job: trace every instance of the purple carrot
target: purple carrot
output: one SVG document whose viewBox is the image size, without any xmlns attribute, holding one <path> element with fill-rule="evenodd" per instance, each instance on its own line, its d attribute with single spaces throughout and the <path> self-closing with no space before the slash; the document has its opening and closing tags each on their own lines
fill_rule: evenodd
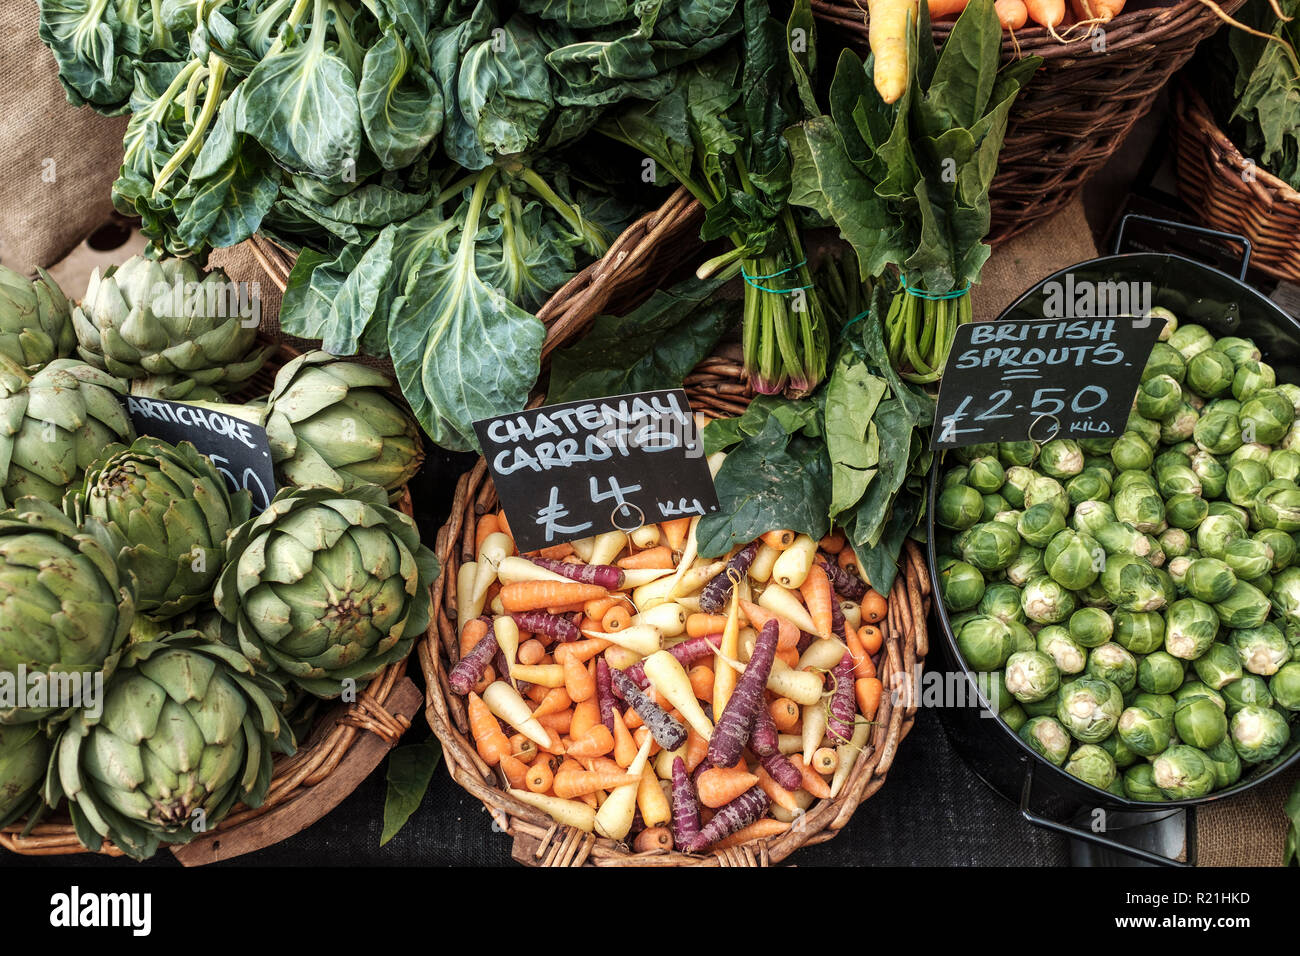
<svg viewBox="0 0 1300 956">
<path fill-rule="evenodd" d="M 815 635 L 801 630 L 799 639 L 796 645 L 796 651 L 801 655 L 812 643 L 819 638 Z"/>
<path fill-rule="evenodd" d="M 698 852 L 755 822 L 765 814 L 770 805 L 770 799 L 759 786 L 755 786 L 718 810 L 711 821 L 681 845 L 684 852 Z"/>
<path fill-rule="evenodd" d="M 778 752 L 779 742 L 779 735 L 771 714 L 767 707 L 760 707 L 756 715 L 749 745 L 754 754 L 761 758 L 766 757 Z"/>
<path fill-rule="evenodd" d="M 602 656 L 597 658 L 595 680 L 597 698 L 602 722 L 612 734 L 615 728 L 614 721 L 614 700 L 612 690 L 612 680 L 609 666 L 606 659 Z"/>
<path fill-rule="evenodd" d="M 848 599 L 859 602 L 865 597 L 868 590 L 868 585 L 856 575 L 844 569 L 833 561 L 820 557 L 818 561 L 828 576 L 835 592 Z"/>
<path fill-rule="evenodd" d="M 768 756 L 760 758 L 760 763 L 775 782 L 785 789 L 794 792 L 802 787 L 802 774 L 782 753 L 776 752 Z"/>
<path fill-rule="evenodd" d="M 499 651 L 494 629 L 489 621 L 487 633 L 475 645 L 452 669 L 448 677 L 448 683 L 451 690 L 461 696 L 467 695 L 482 676 L 489 663 Z"/>
<path fill-rule="evenodd" d="M 832 634 L 841 640 L 847 642 L 846 625 L 846 619 L 838 596 L 832 594 L 831 607 L 831 612 Z"/>
<path fill-rule="evenodd" d="M 713 764 L 706 756 L 696 767 L 690 774 L 690 778 L 693 784 L 697 784 L 701 774 L 708 770 L 713 768 Z"/>
<path fill-rule="evenodd" d="M 567 618 L 538 610 L 511 614 L 520 630 L 555 638 L 561 642 L 575 641 L 583 638 L 580 629 Z"/>
<path fill-rule="evenodd" d="M 722 610 L 734 586 L 735 581 L 742 579 L 747 573 L 758 551 L 760 542 L 754 541 L 737 552 L 727 563 L 723 570 L 713 577 L 702 590 L 699 599 L 700 610 L 705 613 L 717 613 Z"/>
<path fill-rule="evenodd" d="M 827 736 L 840 743 L 848 742 L 852 736 L 856 714 L 854 688 L 854 661 L 852 656 L 847 650 L 831 673 L 835 685 L 830 702 L 830 712 L 827 723 Z"/>
<path fill-rule="evenodd" d="M 688 639 L 668 649 L 670 654 L 687 669 L 696 662 L 714 654 L 720 642 L 720 635 L 708 635 Z M 648 679 L 645 675 L 643 662 L 638 661 L 625 669 L 625 673 L 638 687 L 643 689 L 648 686 Z"/>
<path fill-rule="evenodd" d="M 685 726 L 662 709 L 648 696 L 620 669 L 612 668 L 611 675 L 613 686 L 618 690 L 619 694 L 635 711 L 649 730 L 656 743 L 664 750 L 676 750 L 687 740 L 687 730 Z"/>
<path fill-rule="evenodd" d="M 688 842 L 696 839 L 700 831 L 700 817 L 695 788 L 688 775 L 682 757 L 675 757 L 672 766 L 671 813 L 672 817 L 671 824 L 675 847 L 682 847 Z"/>
<path fill-rule="evenodd" d="M 617 567 L 606 565 L 593 565 L 570 563 L 548 558 L 532 557 L 530 560 L 539 567 L 578 582 L 596 585 L 611 590 L 622 589 L 625 577 L 623 570 Z"/>
<path fill-rule="evenodd" d="M 708 756 L 716 767 L 733 767 L 750 737 L 758 711 L 764 705 L 764 692 L 776 650 L 779 632 L 778 620 L 774 617 L 769 619 L 760 632 L 749 662 L 737 681 L 730 698 L 715 726 L 709 745 Z"/>
</svg>

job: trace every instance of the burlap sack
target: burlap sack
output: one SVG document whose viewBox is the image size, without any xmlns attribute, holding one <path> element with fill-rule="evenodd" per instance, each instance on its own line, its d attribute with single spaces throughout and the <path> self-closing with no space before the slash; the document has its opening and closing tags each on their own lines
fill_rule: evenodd
<svg viewBox="0 0 1300 956">
<path fill-rule="evenodd" d="M 126 117 L 105 118 L 86 107 L 71 107 L 58 81 L 55 60 L 38 36 L 38 10 L 33 0 L 6 0 L 0 7 L 0 154 L 7 168 L 0 178 L 0 263 L 25 274 L 58 261 L 113 213 L 109 190 L 121 164 Z"/>
</svg>

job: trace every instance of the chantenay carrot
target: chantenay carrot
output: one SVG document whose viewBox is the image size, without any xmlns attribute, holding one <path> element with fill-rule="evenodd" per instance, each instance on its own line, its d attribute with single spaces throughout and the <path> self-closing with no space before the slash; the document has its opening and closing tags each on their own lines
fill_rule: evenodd
<svg viewBox="0 0 1300 956">
<path fill-rule="evenodd" d="M 671 716 L 656 704 L 621 670 L 611 669 L 613 687 L 638 715 L 650 731 L 655 740 L 663 749 L 674 750 L 681 746 L 687 738 L 686 726 Z"/>
<path fill-rule="evenodd" d="M 722 570 L 707 583 L 700 593 L 700 608 L 702 612 L 710 614 L 717 613 L 723 610 L 736 582 L 740 581 L 748 571 L 757 554 L 759 546 L 758 542 L 751 542 L 729 559 Z"/>
<path fill-rule="evenodd" d="M 470 690 L 467 700 L 467 708 L 469 724 L 479 756 L 490 766 L 496 766 L 503 756 L 508 756 L 511 750 L 508 738 L 502 730 L 497 720 L 479 695 Z"/>
<path fill-rule="evenodd" d="M 678 757 L 673 759 L 671 771 L 672 797 L 671 802 L 673 839 L 676 846 L 683 848 L 699 838 L 701 827 L 699 809 L 695 788 L 682 758 Z"/>
<path fill-rule="evenodd" d="M 869 590 L 861 603 L 863 622 L 867 624 L 877 624 L 885 618 L 888 612 L 887 599 L 874 590 Z"/>
<path fill-rule="evenodd" d="M 674 569 L 675 565 L 671 549 L 665 545 L 660 545 L 627 556 L 618 560 L 616 565 L 621 569 Z"/>
<path fill-rule="evenodd" d="M 759 778 L 745 769 L 713 767 L 698 775 L 695 782 L 699 801 L 704 806 L 713 809 L 719 809 L 731 802 L 743 793 L 759 783 Z"/>
<path fill-rule="evenodd" d="M 578 739 L 584 736 L 589 728 L 601 722 L 600 720 L 598 703 L 593 697 L 586 700 L 574 703 L 573 714 L 568 733 L 574 739 Z"/>
<path fill-rule="evenodd" d="M 1024 27 L 1028 20 L 1028 10 L 1023 0 L 996 0 L 994 8 L 999 20 L 1001 27 L 1005 30 L 1013 32 Z"/>
<path fill-rule="evenodd" d="M 597 723 L 589 728 L 580 739 L 575 739 L 565 751 L 568 756 L 580 758 L 590 758 L 612 753 L 614 746 L 613 734 L 603 724 Z"/>
<path fill-rule="evenodd" d="M 723 713 L 719 718 L 710 739 L 709 758 L 715 766 L 726 767 L 734 765 L 750 737 L 758 709 L 764 705 L 764 693 L 778 641 L 779 627 L 775 620 L 769 620 L 762 628 L 747 666 L 741 675 Z"/>
<path fill-rule="evenodd" d="M 700 701 L 711 701 L 715 678 L 713 669 L 706 664 L 697 664 L 688 670 L 688 677 L 696 698 Z"/>
<path fill-rule="evenodd" d="M 852 735 L 856 713 L 854 691 L 854 662 L 851 654 L 846 651 L 831 673 L 832 688 L 827 725 L 827 735 L 834 744 L 846 743 Z"/>
<path fill-rule="evenodd" d="M 751 602 L 742 600 L 739 605 L 752 626 L 760 629 L 772 620 L 776 620 L 779 628 L 778 635 L 778 647 L 796 647 L 800 639 L 800 629 L 789 621 L 767 609 Z"/>
<path fill-rule="evenodd" d="M 793 793 L 778 783 L 764 767 L 760 765 L 756 770 L 759 785 L 775 805 L 779 806 L 791 812 L 798 812 L 798 804 Z"/>
<path fill-rule="evenodd" d="M 614 728 L 613 733 L 615 744 L 613 754 L 614 760 L 619 766 L 625 768 L 630 765 L 635 756 L 639 746 L 628 729 L 620 713 L 616 709 L 613 714 L 613 720 Z"/>
<path fill-rule="evenodd" d="M 797 703 L 785 697 L 778 697 L 769 704 L 768 709 L 774 723 L 778 730 L 784 732 L 792 730 L 799 722 L 801 716 Z"/>
<path fill-rule="evenodd" d="M 633 849 L 639 853 L 644 853 L 660 851 L 672 851 L 674 844 L 672 833 L 669 828 L 661 826 L 649 827 L 637 834 L 633 842 Z"/>
<path fill-rule="evenodd" d="M 615 605 L 606 610 L 601 619 L 601 629 L 607 632 L 615 632 L 624 630 L 631 625 L 632 617 L 627 607 L 620 605 Z"/>
<path fill-rule="evenodd" d="M 610 590 L 617 590 L 623 587 L 624 577 L 621 568 L 607 565 L 567 563 L 563 561 L 535 557 L 530 559 L 537 566 L 560 575 L 576 582 L 598 586 Z"/>
<path fill-rule="evenodd" d="M 727 622 L 727 616 L 720 614 L 708 614 L 699 612 L 688 615 L 686 622 L 686 634 L 690 637 L 700 637 L 722 635 Z"/>
<path fill-rule="evenodd" d="M 686 852 L 697 853 L 761 818 L 767 811 L 771 804 L 770 798 L 758 786 L 754 786 L 717 811 L 709 822 L 693 836 L 682 842 L 681 847 Z"/>
<path fill-rule="evenodd" d="M 490 619 L 482 616 L 470 620 L 460 632 L 459 641 L 459 654 L 462 659 L 468 655 L 488 631 Z"/>
<path fill-rule="evenodd" d="M 875 676 L 876 670 L 870 655 L 863 647 L 856 633 L 850 631 L 847 635 L 847 644 L 850 654 L 854 660 L 854 675 L 855 679 Z"/>
<path fill-rule="evenodd" d="M 659 526 L 665 541 L 674 552 L 682 552 L 685 547 L 692 518 L 685 517 L 661 522 Z"/>
<path fill-rule="evenodd" d="M 453 693 L 464 696 L 478 683 L 485 669 L 497 654 L 499 649 L 492 627 L 485 621 L 484 634 L 471 651 L 454 665 L 448 676 L 448 684 Z"/>
<path fill-rule="evenodd" d="M 500 596 L 505 611 L 512 613 L 541 610 L 552 607 L 583 603 L 596 598 L 606 596 L 606 589 L 597 585 L 578 582 L 564 583 L 553 581 L 530 581 L 509 584 L 502 588 Z M 536 633 L 539 629 L 520 622 L 522 628 Z"/>
<path fill-rule="evenodd" d="M 804 762 L 802 755 L 795 754 L 786 759 L 802 774 L 802 787 L 818 799 L 830 797 L 830 788 L 828 783 L 813 769 Z"/>
<path fill-rule="evenodd" d="M 555 773 L 553 787 L 556 796 L 565 799 L 574 799 L 603 790 L 611 790 L 621 786 L 639 783 L 639 776 L 632 776 L 622 771 L 615 773 L 605 770 L 593 770 L 573 769 L 565 764 Z"/>
<path fill-rule="evenodd" d="M 859 679 L 855 683 L 855 694 L 858 704 L 859 713 L 868 721 L 874 720 L 879 706 L 883 690 L 883 684 L 877 677 Z"/>
<path fill-rule="evenodd" d="M 1065 0 L 1025 0 L 1027 10 L 1030 18 L 1036 23 L 1047 28 L 1051 35 L 1058 40 L 1062 39 L 1056 29 L 1065 19 Z"/>
<path fill-rule="evenodd" d="M 818 549 L 832 555 L 837 554 L 844 546 L 846 542 L 845 536 L 842 530 L 836 528 L 831 531 L 818 542 Z"/>
<path fill-rule="evenodd" d="M 506 754 L 501 756 L 499 766 L 505 776 L 510 788 L 523 789 L 526 785 L 528 765 L 513 755 Z"/>
<path fill-rule="evenodd" d="M 642 819 L 647 827 L 658 827 L 670 822 L 671 818 L 670 802 L 663 789 L 660 788 L 658 780 L 652 768 L 647 766 L 643 769 L 637 795 L 637 805 Z"/>
<path fill-rule="evenodd" d="M 544 793 L 551 789 L 553 782 L 553 772 L 550 766 L 550 756 L 543 754 L 531 764 L 525 778 L 525 785 L 527 789 L 535 793 Z"/>
</svg>

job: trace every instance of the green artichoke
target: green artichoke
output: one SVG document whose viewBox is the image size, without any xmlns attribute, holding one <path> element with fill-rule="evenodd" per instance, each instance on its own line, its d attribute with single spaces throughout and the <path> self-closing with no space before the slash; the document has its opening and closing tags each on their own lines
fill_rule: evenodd
<svg viewBox="0 0 1300 956">
<path fill-rule="evenodd" d="M 89 514 L 115 527 L 128 544 L 118 560 L 138 578 L 140 611 L 158 620 L 165 619 L 194 607 L 209 596 L 224 563 L 226 535 L 250 516 L 251 500 L 246 490 L 231 495 L 219 470 L 187 441 L 176 447 L 153 437 L 140 437 L 129 447 L 94 465 L 85 477 L 84 486 L 68 494 L 64 509 L 77 522 Z"/>
<path fill-rule="evenodd" d="M 80 480 L 84 472 L 112 444 L 134 438 L 132 423 L 120 399 L 126 387 L 112 375 L 73 359 L 55 359 L 31 376 L 7 356 L 0 355 L 0 493 L 8 503 L 30 494 L 52 503 L 60 503 L 67 487 Z"/>
<path fill-rule="evenodd" d="M 70 304 L 57 284 L 44 270 L 38 270 L 39 279 L 32 281 L 5 266 L 0 266 L 0 352 L 24 367 L 40 366 L 58 358 L 64 358 L 73 354 L 76 342 L 71 319 Z"/>
<path fill-rule="evenodd" d="M 45 779 L 49 755 L 49 746 L 45 731 L 38 725 L 34 723 L 18 726 L 0 726 L 0 828 L 21 816 L 37 801 L 41 783 Z"/>
<path fill-rule="evenodd" d="M 187 258 L 152 261 L 136 255 L 121 265 L 93 272 L 84 298 L 72 315 L 80 355 L 85 361 L 127 380 L 142 380 L 137 393 L 172 399 L 196 399 L 209 393 L 192 394 L 195 386 L 206 386 L 227 394 L 260 370 L 273 347 L 257 343 L 257 323 L 239 313 L 232 299 L 233 284 L 220 269 L 203 275 Z"/>
<path fill-rule="evenodd" d="M 44 797 L 52 805 L 66 796 L 79 840 L 95 849 L 105 837 L 133 858 L 146 859 L 163 843 L 184 843 L 218 823 L 237 802 L 254 808 L 264 801 L 272 776 L 272 750 L 292 754 L 295 740 L 276 707 L 286 697 L 279 683 L 258 673 L 246 657 L 229 648 L 208 643 L 197 632 L 185 631 L 132 645 L 125 651 L 120 669 L 108 683 L 100 713 L 76 710 L 58 738 Z"/>
<path fill-rule="evenodd" d="M 228 562 L 218 582 L 213 598 L 223 617 L 237 625 L 240 647 L 259 667 L 281 669 L 296 683 L 319 697 L 339 697 L 347 680 L 363 686 L 386 666 L 405 657 L 417 636 L 427 628 L 430 612 L 429 585 L 438 572 L 434 553 L 421 544 L 414 521 L 387 505 L 386 494 L 379 486 L 363 485 L 344 498 L 326 489 L 283 489 L 265 511 L 237 529 L 229 545 Z"/>
<path fill-rule="evenodd" d="M 134 577 L 120 569 L 115 559 L 122 543 L 114 532 L 91 518 L 80 528 L 49 503 L 26 497 L 0 516 L 0 672 L 18 674 L 20 666 L 27 671 L 28 706 L 0 697 L 0 724 L 14 724 L 61 716 L 68 710 L 67 703 L 49 699 L 51 674 L 67 680 L 70 674 L 110 676 L 135 618 L 136 588 Z M 43 704 L 31 698 L 33 690 L 46 695 Z"/>
</svg>

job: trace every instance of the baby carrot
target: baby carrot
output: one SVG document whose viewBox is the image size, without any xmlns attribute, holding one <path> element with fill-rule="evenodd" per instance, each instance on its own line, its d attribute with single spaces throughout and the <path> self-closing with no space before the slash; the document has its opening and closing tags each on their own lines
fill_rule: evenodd
<svg viewBox="0 0 1300 956">
<path fill-rule="evenodd" d="M 560 560 L 573 554 L 574 549 L 570 543 L 566 542 L 560 544 L 549 546 L 538 551 L 529 553 L 538 557 L 554 560 Z"/>
<path fill-rule="evenodd" d="M 634 850 L 639 853 L 655 851 L 670 851 L 673 847 L 673 840 L 671 830 L 665 826 L 647 828 L 637 835 L 633 843 Z"/>
<path fill-rule="evenodd" d="M 835 598 L 830 581 L 825 571 L 814 562 L 799 589 L 803 597 L 804 602 L 815 625 L 817 634 L 824 638 L 832 638 L 832 602 Z"/>
<path fill-rule="evenodd" d="M 846 636 L 849 652 L 854 662 L 854 675 L 858 678 L 875 677 L 876 671 L 869 654 L 862 645 L 857 634 L 851 630 L 847 630 Z"/>
<path fill-rule="evenodd" d="M 584 605 L 584 613 L 586 617 L 599 621 L 608 609 L 620 603 L 620 598 L 611 596 L 588 601 Z"/>
<path fill-rule="evenodd" d="M 539 750 L 535 742 L 530 740 L 522 734 L 514 734 L 509 739 L 512 755 L 520 759 L 525 763 L 529 763 L 536 758 Z"/>
<path fill-rule="evenodd" d="M 517 651 L 517 659 L 520 664 L 531 665 L 539 664 L 546 655 L 545 646 L 535 638 L 531 638 L 522 642 Z"/>
<path fill-rule="evenodd" d="M 531 764 L 525 778 L 525 787 L 535 793 L 544 793 L 552 788 L 553 780 L 553 773 L 549 764 L 550 756 L 543 754 Z"/>
<path fill-rule="evenodd" d="M 500 762 L 502 757 L 511 755 L 509 740 L 502 730 L 497 720 L 477 693 L 471 691 L 468 697 L 468 715 L 471 731 L 479 754 L 488 765 L 495 766 Z"/>
<path fill-rule="evenodd" d="M 566 752 L 569 756 L 580 757 L 593 757 L 610 753 L 614 747 L 614 740 L 610 731 L 601 723 L 596 723 L 588 729 L 581 738 L 574 738 L 575 742 L 570 745 Z"/>
<path fill-rule="evenodd" d="M 605 588 L 578 582 L 562 582 L 547 580 L 513 582 L 502 588 L 500 595 L 503 606 L 507 612 L 517 612 L 555 608 L 578 604 L 578 611 L 586 601 L 606 596 Z"/>
<path fill-rule="evenodd" d="M 615 709 L 613 716 L 614 728 L 613 735 L 615 744 L 613 754 L 615 762 L 624 769 L 629 766 L 636 755 L 638 747 L 619 712 Z"/>
<path fill-rule="evenodd" d="M 778 648 L 796 648 L 799 641 L 800 635 L 799 628 L 784 618 L 776 615 L 764 608 L 751 602 L 742 600 L 740 606 L 751 626 L 760 631 L 768 620 L 775 619 L 778 623 Z"/>
<path fill-rule="evenodd" d="M 585 665 L 571 654 L 565 654 L 563 660 L 565 687 L 571 699 L 576 702 L 584 701 L 595 696 L 595 683 L 594 678 Z"/>
<path fill-rule="evenodd" d="M 661 522 L 660 527 L 662 534 L 668 545 L 675 552 L 681 552 L 685 547 L 691 521 L 690 516 Z"/>
<path fill-rule="evenodd" d="M 782 732 L 789 732 L 798 724 L 801 716 L 799 708 L 794 702 L 784 697 L 773 700 L 769 706 L 769 711 L 778 730 Z"/>
<path fill-rule="evenodd" d="M 636 712 L 634 708 L 628 707 L 623 715 L 626 726 L 631 730 L 635 730 L 643 726 L 643 722 L 640 717 Z"/>
<path fill-rule="evenodd" d="M 662 545 L 644 550 L 620 559 L 616 562 L 617 566 L 624 569 L 671 569 L 675 567 L 672 555 L 672 551 L 667 545 Z"/>
<path fill-rule="evenodd" d="M 488 622 L 482 618 L 475 618 L 467 622 L 460 635 L 460 658 L 466 657 L 488 632 Z"/>
<path fill-rule="evenodd" d="M 480 517 L 475 528 L 475 554 L 481 553 L 483 542 L 489 535 L 499 531 L 500 527 L 497 515 L 493 513 L 489 513 Z"/>
<path fill-rule="evenodd" d="M 873 655 L 879 652 L 883 643 L 883 633 L 878 625 L 865 624 L 857 631 L 857 638 L 863 649 L 869 655 Z"/>
<path fill-rule="evenodd" d="M 588 631 L 603 632 L 605 629 L 600 619 L 596 618 L 584 617 L 578 625 L 581 631 Z"/>
<path fill-rule="evenodd" d="M 804 763 L 802 754 L 790 754 L 787 759 L 801 772 L 803 788 L 817 798 L 826 798 L 830 796 L 830 788 L 828 783 L 814 770 Z"/>
<path fill-rule="evenodd" d="M 566 799 L 579 798 L 593 794 L 597 791 L 613 789 L 619 786 L 639 783 L 639 778 L 621 773 L 615 774 L 609 771 L 597 770 L 574 770 L 565 766 L 554 774 L 554 788 L 556 796 Z"/>
<path fill-rule="evenodd" d="M 819 541 L 818 547 L 827 554 L 836 555 L 844 548 L 846 541 L 845 537 L 842 531 L 838 529 L 834 529 Z"/>
<path fill-rule="evenodd" d="M 525 788 L 528 770 L 527 764 L 510 754 L 503 754 L 500 759 L 499 765 L 504 774 L 511 788 L 520 789 Z"/>
<path fill-rule="evenodd" d="M 499 531 L 508 536 L 511 540 L 512 546 L 514 542 L 513 535 L 510 529 L 506 515 L 504 510 L 499 510 L 496 514 Z M 512 554 L 515 549 L 512 547 Z"/>
<path fill-rule="evenodd" d="M 776 654 L 777 659 L 782 660 L 785 664 L 791 668 L 796 668 L 800 657 L 797 647 L 790 647 L 786 648 L 778 648 Z"/>
<path fill-rule="evenodd" d="M 722 634 L 727 622 L 727 615 L 717 614 L 695 613 L 688 615 L 686 622 L 686 634 L 690 637 L 697 637 Z"/>
<path fill-rule="evenodd" d="M 540 717 L 534 717 L 552 736 L 566 734 L 570 731 L 573 713 L 566 705 L 564 710 L 552 712 Z"/>
<path fill-rule="evenodd" d="M 585 700 L 575 703 L 573 710 L 573 716 L 568 733 L 576 740 L 582 738 L 590 728 L 596 724 L 602 724 L 600 717 L 598 703 L 594 695 Z"/>
<path fill-rule="evenodd" d="M 653 769 L 647 764 L 643 769 L 637 793 L 637 804 L 643 820 L 648 827 L 660 826 L 671 821 L 671 812 L 669 802 L 659 785 Z"/>
<path fill-rule="evenodd" d="M 714 682 L 714 671 L 706 665 L 700 664 L 692 667 L 688 673 L 689 679 L 696 698 L 702 701 L 711 701 Z"/>
<path fill-rule="evenodd" d="M 717 809 L 726 805 L 759 782 L 759 778 L 743 769 L 714 767 L 702 772 L 696 780 L 698 798 L 704 806 Z"/>
<path fill-rule="evenodd" d="M 738 830 L 726 838 L 712 845 L 712 849 L 724 849 L 742 845 L 751 841 L 777 836 L 789 830 L 790 824 L 767 817 L 761 819 Z"/>
<path fill-rule="evenodd" d="M 868 590 L 861 603 L 863 621 L 868 624 L 875 624 L 884 619 L 888 610 L 886 598 L 873 590 Z"/>
<path fill-rule="evenodd" d="M 572 703 L 572 701 L 564 687 L 558 687 L 547 691 L 546 695 L 533 711 L 534 718 L 540 718 L 556 714 L 568 710 Z"/>
<path fill-rule="evenodd" d="M 707 756 L 709 739 L 699 734 L 695 730 L 688 727 L 688 734 L 683 757 L 688 772 L 693 772 Z"/>
<path fill-rule="evenodd" d="M 615 632 L 623 630 L 631 625 L 631 615 L 626 606 L 616 605 L 607 610 L 601 620 L 601 630 L 608 632 Z"/>
<path fill-rule="evenodd" d="M 855 681 L 855 695 L 857 700 L 859 711 L 866 720 L 874 720 L 879 706 L 883 689 L 883 684 L 877 677 L 859 679 Z"/>
<path fill-rule="evenodd" d="M 798 804 L 793 793 L 780 786 L 760 763 L 756 769 L 759 785 L 775 805 L 793 813 L 798 811 Z"/>
<path fill-rule="evenodd" d="M 773 548 L 779 550 L 786 550 L 792 545 L 796 537 L 795 531 L 786 529 L 775 529 L 767 532 L 761 536 L 761 540 Z"/>
<path fill-rule="evenodd" d="M 610 642 L 600 638 L 592 638 L 559 644 L 555 649 L 555 657 L 557 662 L 561 663 L 570 658 L 580 662 L 585 662 L 601 653 L 610 646 Z"/>
<path fill-rule="evenodd" d="M 585 602 L 575 602 L 570 604 L 549 606 L 545 608 L 548 614 L 557 616 L 583 612 L 585 606 Z"/>
</svg>

